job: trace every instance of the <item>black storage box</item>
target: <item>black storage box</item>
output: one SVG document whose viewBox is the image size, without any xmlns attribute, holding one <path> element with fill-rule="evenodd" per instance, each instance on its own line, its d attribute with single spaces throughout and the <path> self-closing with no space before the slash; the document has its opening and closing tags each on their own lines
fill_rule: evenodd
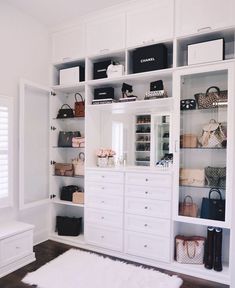
<svg viewBox="0 0 235 288">
<path fill-rule="evenodd" d="M 110 64 L 112 64 L 112 61 L 110 60 L 106 60 L 108 61 L 105 61 L 94 63 L 93 74 L 93 79 L 96 79 L 107 78 L 107 69 Z"/>
<path fill-rule="evenodd" d="M 72 201 L 73 194 L 74 192 L 79 191 L 79 187 L 75 185 L 67 185 L 69 186 L 64 186 L 61 188 L 60 199 L 60 200 L 67 201 Z"/>
<path fill-rule="evenodd" d="M 133 52 L 133 73 L 136 73 L 149 71 L 163 69 L 167 68 L 167 47 L 163 44 L 154 44 L 156 45 L 146 46 L 148 47 L 139 48 L 134 51 Z"/>
<path fill-rule="evenodd" d="M 94 89 L 94 100 L 110 99 L 114 99 L 114 88 L 112 87 L 107 87 L 103 88 L 98 88 Z"/>
<path fill-rule="evenodd" d="M 78 218 L 73 217 L 73 218 L 70 217 L 58 216 L 56 218 L 56 230 L 58 233 L 58 235 L 65 236 L 76 236 L 80 235 L 81 231 L 82 223 L 82 217 Z"/>
</svg>

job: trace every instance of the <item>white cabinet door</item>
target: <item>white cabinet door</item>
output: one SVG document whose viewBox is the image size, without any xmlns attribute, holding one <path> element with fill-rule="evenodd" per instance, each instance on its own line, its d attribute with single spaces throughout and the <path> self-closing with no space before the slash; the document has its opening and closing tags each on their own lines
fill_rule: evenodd
<svg viewBox="0 0 235 288">
<path fill-rule="evenodd" d="M 91 22 L 88 23 L 86 31 L 87 35 L 87 55 L 94 55 L 101 54 L 116 50 L 125 49 L 125 14 L 119 14 L 108 18 Z"/>
<path fill-rule="evenodd" d="M 149 43 L 154 42 L 159 40 L 163 40 L 173 38 L 173 21 L 174 17 L 173 2 L 172 0 L 162 0 L 156 1 L 153 4 L 143 8 L 139 8 L 131 11 L 127 13 L 127 47 L 135 46 Z"/>
<path fill-rule="evenodd" d="M 71 30 L 54 33 L 52 37 L 52 62 L 55 63 L 66 62 L 85 57 L 85 31 L 84 27 L 81 27 Z"/>
<path fill-rule="evenodd" d="M 208 30 L 226 27 L 233 25 L 235 25 L 235 19 L 234 15 L 235 7 L 235 0 L 229 0 L 225 1 L 221 0 L 176 0 L 176 35 L 181 36 L 206 31 Z"/>
</svg>

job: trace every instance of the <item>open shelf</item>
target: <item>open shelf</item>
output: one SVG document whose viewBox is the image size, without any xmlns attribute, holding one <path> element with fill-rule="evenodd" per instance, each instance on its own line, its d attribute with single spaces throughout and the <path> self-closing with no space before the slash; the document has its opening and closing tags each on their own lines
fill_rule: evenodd
<svg viewBox="0 0 235 288">
<path fill-rule="evenodd" d="M 64 201 L 59 199 L 54 198 L 52 202 L 55 204 L 65 205 L 70 206 L 80 207 L 84 208 L 84 204 L 76 204 L 72 202 L 68 201 Z"/>
<path fill-rule="evenodd" d="M 56 240 L 54 241 L 59 240 L 60 242 L 69 243 L 75 243 L 83 245 L 87 244 L 85 243 L 84 234 L 80 234 L 79 236 L 61 236 L 57 234 L 59 233 L 53 232 L 52 234 L 51 232 L 50 239 L 52 240 Z"/>
<path fill-rule="evenodd" d="M 70 85 L 56 85 L 52 86 L 53 91 L 56 93 L 69 93 L 67 94 L 72 93 L 83 92 L 85 89 L 85 81 L 83 81 L 76 84 Z"/>
</svg>

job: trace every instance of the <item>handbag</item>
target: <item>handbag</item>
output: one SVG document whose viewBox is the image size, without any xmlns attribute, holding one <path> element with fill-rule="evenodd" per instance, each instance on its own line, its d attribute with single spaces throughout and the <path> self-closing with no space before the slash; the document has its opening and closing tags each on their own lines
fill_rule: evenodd
<svg viewBox="0 0 235 288">
<path fill-rule="evenodd" d="M 74 117 L 74 113 L 72 108 L 67 104 L 63 104 L 59 110 L 58 109 L 57 119 L 72 118 Z M 68 107 L 69 108 L 64 108 L 64 107 Z"/>
<path fill-rule="evenodd" d="M 85 101 L 83 99 L 82 95 L 80 93 L 76 93 L 75 96 L 75 102 L 74 107 L 75 117 L 84 117 L 85 115 Z M 81 99 L 81 101 L 78 101 L 77 99 L 77 95 L 79 95 Z"/>
<path fill-rule="evenodd" d="M 72 202 L 75 204 L 84 204 L 84 192 L 79 192 L 81 191 L 73 193 Z"/>
<path fill-rule="evenodd" d="M 180 185 L 190 186 L 194 186 L 203 187 L 205 184 L 205 170 L 203 169 L 196 169 L 180 168 Z"/>
<path fill-rule="evenodd" d="M 69 163 L 55 163 L 54 165 L 55 171 L 55 175 L 58 176 L 73 176 L 74 174 L 74 172 L 73 165 Z"/>
<path fill-rule="evenodd" d="M 204 256 L 204 254 L 205 238 L 200 236 L 187 236 L 177 235 L 175 238 L 175 251 L 176 261 L 180 263 L 191 264 L 203 264 Z"/>
<path fill-rule="evenodd" d="M 58 233 L 58 235 L 67 236 L 76 236 L 80 235 L 81 231 L 82 221 L 82 217 L 79 218 L 71 217 L 57 216 L 56 219 L 56 230 Z"/>
<path fill-rule="evenodd" d="M 226 104 L 228 100 L 228 97 L 227 90 L 222 91 L 221 92 L 219 88 L 215 86 L 212 86 L 207 89 L 206 93 L 198 93 L 194 95 L 196 101 L 198 106 L 198 109 L 207 109 L 211 108 L 218 107 L 218 105 Z M 211 91 L 212 89 L 216 90 L 212 92 Z"/>
<path fill-rule="evenodd" d="M 216 188 L 211 188 L 213 189 L 210 189 L 208 198 L 203 197 L 202 202 L 201 208 L 201 212 L 200 217 L 206 219 L 210 219 L 214 220 L 223 221 L 225 220 L 225 200 L 222 199 L 222 196 L 220 190 Z M 211 198 L 211 194 L 215 191 L 218 195 L 219 194 L 220 199 Z"/>
<path fill-rule="evenodd" d="M 68 186 L 63 186 L 61 190 L 60 196 L 60 200 L 67 201 L 72 201 L 73 199 L 73 194 L 77 191 L 79 191 L 79 187 L 75 185 L 70 185 Z"/>
<path fill-rule="evenodd" d="M 199 136 L 198 141 L 202 147 L 207 148 L 217 148 L 226 147 L 227 140 L 225 131 L 225 127 L 222 126 L 222 124 L 217 122 L 213 119 L 211 119 L 208 124 L 203 126 L 202 133 L 200 137 Z"/>
<path fill-rule="evenodd" d="M 179 204 L 179 215 L 183 216 L 192 217 L 197 217 L 198 211 L 198 206 L 197 204 L 193 202 L 193 200 L 191 196 L 187 195 L 184 199 L 182 203 Z M 191 201 L 187 202 L 187 200 L 188 199 Z"/>
<path fill-rule="evenodd" d="M 225 189 L 226 185 L 226 167 L 211 167 L 209 166 L 205 168 L 205 176 L 209 186 L 217 188 Z"/>
<path fill-rule="evenodd" d="M 73 137 L 72 140 L 72 147 L 77 148 L 85 148 L 85 138 L 83 137 Z"/>
<path fill-rule="evenodd" d="M 72 139 L 75 137 L 79 137 L 81 136 L 80 131 L 73 131 L 75 132 L 69 131 L 61 131 L 59 132 L 58 143 L 58 147 L 72 147 Z"/>
<path fill-rule="evenodd" d="M 196 109 L 196 101 L 193 99 L 183 99 L 185 100 L 181 100 L 180 103 L 180 110 L 192 110 Z"/>
<path fill-rule="evenodd" d="M 74 169 L 74 175 L 77 176 L 83 176 L 84 174 L 84 168 L 85 154 L 82 152 L 80 152 L 78 157 L 72 160 L 72 162 Z"/>
<path fill-rule="evenodd" d="M 180 147 L 183 148 L 196 148 L 197 146 L 197 141 L 198 143 L 197 136 L 193 134 L 184 134 L 180 136 Z"/>
</svg>

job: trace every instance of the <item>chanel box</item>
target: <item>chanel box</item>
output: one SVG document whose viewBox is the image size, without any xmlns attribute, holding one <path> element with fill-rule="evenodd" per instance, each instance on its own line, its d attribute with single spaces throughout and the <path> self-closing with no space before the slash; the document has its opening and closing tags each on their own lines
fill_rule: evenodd
<svg viewBox="0 0 235 288">
<path fill-rule="evenodd" d="M 80 66 L 78 66 L 76 67 L 68 68 L 60 70 L 60 74 L 59 83 L 61 85 L 70 85 L 77 84 L 77 83 L 85 80 L 84 73 L 84 68 Z"/>
<path fill-rule="evenodd" d="M 219 61 L 224 59 L 224 40 L 222 39 L 218 39 L 216 40 L 215 40 L 188 45 L 188 65 L 198 64 L 202 63 L 209 62 Z"/>
<path fill-rule="evenodd" d="M 146 46 L 148 47 L 139 48 L 133 51 L 133 73 L 136 73 L 149 71 L 168 68 L 167 67 L 167 47 L 163 44 L 154 44 L 156 45 Z"/>
<path fill-rule="evenodd" d="M 112 87 L 107 87 L 103 88 L 98 88 L 94 89 L 94 100 L 112 99 L 114 99 L 114 88 Z"/>
<path fill-rule="evenodd" d="M 110 60 L 106 60 L 108 61 L 105 61 L 94 63 L 93 72 L 93 79 L 96 79 L 107 78 L 107 69 L 110 64 L 112 64 L 112 61 Z"/>
</svg>

